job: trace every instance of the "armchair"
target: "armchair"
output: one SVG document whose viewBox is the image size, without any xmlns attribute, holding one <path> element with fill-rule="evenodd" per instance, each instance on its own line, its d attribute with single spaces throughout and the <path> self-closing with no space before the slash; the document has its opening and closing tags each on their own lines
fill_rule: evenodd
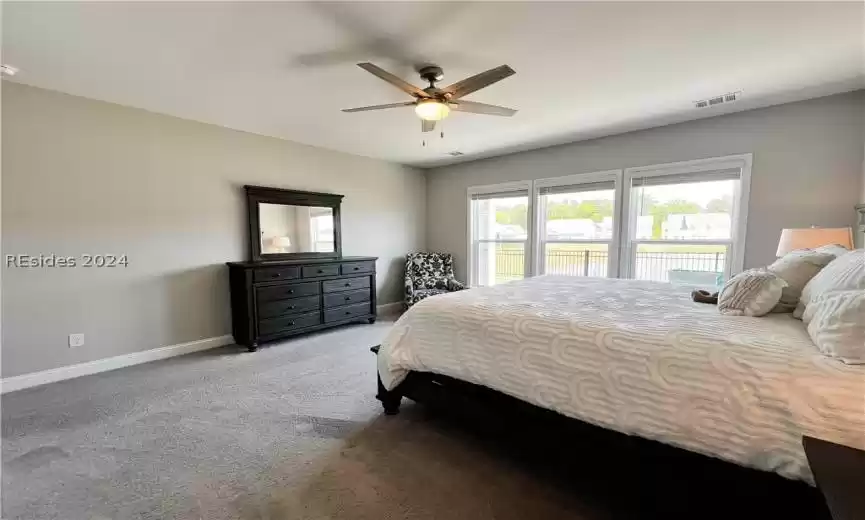
<svg viewBox="0 0 865 520">
<path fill-rule="evenodd" d="M 411 253 L 406 256 L 405 283 L 405 304 L 407 309 L 419 301 L 430 296 L 466 289 L 465 285 L 455 279 L 453 268 L 453 259 L 450 253 Z"/>
</svg>

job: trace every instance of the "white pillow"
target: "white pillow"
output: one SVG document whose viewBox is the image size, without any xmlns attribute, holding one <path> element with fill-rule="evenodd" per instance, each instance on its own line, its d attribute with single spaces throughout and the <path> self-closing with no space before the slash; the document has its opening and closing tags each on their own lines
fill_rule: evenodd
<svg viewBox="0 0 865 520">
<path fill-rule="evenodd" d="M 815 251 L 822 253 L 827 253 L 831 254 L 836 257 L 842 256 L 851 250 L 846 247 L 839 244 L 829 244 L 831 245 L 826 245 L 816 248 Z"/>
<path fill-rule="evenodd" d="M 855 290 L 853 291 L 830 291 L 810 300 L 803 315 L 803 321 L 807 326 L 808 333 L 821 352 L 826 355 L 837 358 L 848 364 L 865 364 L 865 290 Z"/>
<path fill-rule="evenodd" d="M 833 261 L 808 283 L 803 293 L 801 304 L 803 308 L 801 316 L 812 339 L 822 353 L 841 359 L 844 363 L 855 364 L 865 363 L 865 248 L 849 252 Z"/>
<path fill-rule="evenodd" d="M 802 292 L 807 283 L 828 264 L 835 259 L 836 255 L 828 251 L 824 252 L 808 249 L 800 249 L 786 254 L 767 267 L 769 271 L 774 273 L 787 282 L 787 286 L 783 290 L 779 303 L 774 307 L 773 312 L 792 312 L 798 304 Z"/>
<path fill-rule="evenodd" d="M 762 316 L 769 313 L 780 300 L 783 289 L 787 286 L 787 282 L 775 274 L 764 269 L 750 269 L 736 275 L 726 282 L 718 296 L 718 309 L 721 314 L 736 316 Z"/>
<path fill-rule="evenodd" d="M 831 262 L 808 282 L 802 292 L 799 303 L 794 312 L 794 317 L 801 319 L 810 299 L 817 297 L 829 291 L 846 290 L 865 290 L 865 249 L 857 249 L 846 253 Z"/>
</svg>

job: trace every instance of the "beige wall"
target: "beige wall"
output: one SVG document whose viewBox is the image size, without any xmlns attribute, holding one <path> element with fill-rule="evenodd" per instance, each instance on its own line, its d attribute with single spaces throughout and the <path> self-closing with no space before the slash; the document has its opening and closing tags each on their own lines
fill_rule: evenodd
<svg viewBox="0 0 865 520">
<path fill-rule="evenodd" d="M 2 254 L 47 254 L 70 255 L 111 253 L 128 255 L 128 268 L 6 269 L 2 272 L 3 377 L 228 334 L 230 325 L 226 261 L 243 260 L 247 255 L 243 183 L 345 194 L 342 216 L 344 255 L 378 255 L 380 304 L 401 300 L 402 255 L 424 246 L 425 184 L 423 174 L 414 169 L 15 84 L 5 82 L 2 91 Z M 86 345 L 76 349 L 67 348 L 68 333 L 86 333 Z"/>
<path fill-rule="evenodd" d="M 865 104 L 865 91 L 850 93 L 701 120 L 434 169 L 427 172 L 427 245 L 430 249 L 455 253 L 457 274 L 464 280 L 466 276 L 466 188 L 471 186 L 558 176 L 752 152 L 754 156 L 745 258 L 745 267 L 765 265 L 773 260 L 781 228 L 785 227 L 830 226 L 851 226 L 854 221 L 854 207 L 859 199 L 865 137 L 862 115 Z"/>
</svg>

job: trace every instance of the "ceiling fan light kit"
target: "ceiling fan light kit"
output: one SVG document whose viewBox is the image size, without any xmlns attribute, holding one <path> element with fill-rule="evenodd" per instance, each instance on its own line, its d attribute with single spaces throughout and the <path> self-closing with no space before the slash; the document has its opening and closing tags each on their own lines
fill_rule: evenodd
<svg viewBox="0 0 865 520">
<path fill-rule="evenodd" d="M 514 70 L 506 64 L 467 78 L 442 89 L 434 84 L 443 78 L 442 68 L 432 65 L 424 66 L 418 70 L 420 77 L 429 83 L 429 87 L 421 89 L 382 69 L 371 63 L 359 63 L 358 66 L 414 97 L 414 101 L 347 109 L 342 112 L 358 112 L 410 106 L 414 106 L 415 112 L 422 120 L 422 132 L 434 131 L 436 123 L 447 117 L 451 110 L 470 113 L 510 117 L 517 113 L 515 109 L 475 102 L 462 100 L 464 96 L 493 84 L 515 74 Z"/>
<path fill-rule="evenodd" d="M 448 116 L 450 112 L 450 107 L 445 103 L 432 99 L 426 99 L 422 100 L 419 100 L 415 106 L 415 112 L 422 120 L 429 121 L 440 121 Z"/>
</svg>

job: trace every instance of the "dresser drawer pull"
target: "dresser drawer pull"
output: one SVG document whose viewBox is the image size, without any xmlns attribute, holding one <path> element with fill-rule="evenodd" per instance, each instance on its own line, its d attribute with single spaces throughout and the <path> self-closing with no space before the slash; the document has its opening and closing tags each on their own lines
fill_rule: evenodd
<svg viewBox="0 0 865 520">
<path fill-rule="evenodd" d="M 290 326 L 294 326 L 295 324 L 295 322 L 293 321 L 289 321 L 287 325 Z"/>
<path fill-rule="evenodd" d="M 316 272 L 319 274 L 325 273 L 324 272 L 324 271 L 320 269 Z"/>
<path fill-rule="evenodd" d="M 290 310 L 295 309 L 296 307 L 295 305 L 291 305 L 287 308 Z"/>
<path fill-rule="evenodd" d="M 281 273 L 273 273 L 272 276 L 274 278 L 279 278 L 281 275 Z"/>
<path fill-rule="evenodd" d="M 344 286 L 347 287 L 351 287 L 351 283 L 345 283 Z"/>
<path fill-rule="evenodd" d="M 346 316 L 347 315 L 351 315 L 353 313 L 350 311 L 345 311 Z"/>
<path fill-rule="evenodd" d="M 345 301 L 350 301 L 351 299 L 351 297 L 349 296 L 345 296 Z"/>
<path fill-rule="evenodd" d="M 291 289 L 287 291 L 288 294 L 292 294 L 295 292 L 293 291 L 295 290 Z"/>
<path fill-rule="evenodd" d="M 354 271 L 358 271 L 361 269 L 358 267 L 354 267 L 353 269 Z"/>
</svg>

